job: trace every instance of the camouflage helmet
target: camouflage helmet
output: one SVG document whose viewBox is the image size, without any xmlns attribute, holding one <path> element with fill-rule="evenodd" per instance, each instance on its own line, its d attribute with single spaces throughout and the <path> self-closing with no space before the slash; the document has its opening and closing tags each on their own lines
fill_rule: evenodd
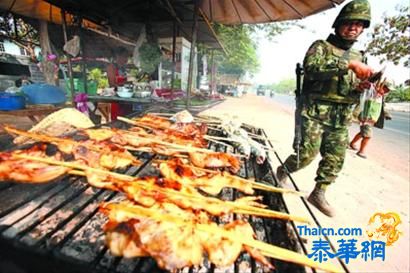
<svg viewBox="0 0 410 273">
<path fill-rule="evenodd" d="M 369 2 L 366 0 L 354 0 L 344 6 L 337 17 L 336 18 L 332 26 L 333 28 L 337 28 L 341 23 L 345 21 L 358 20 L 363 21 L 365 29 L 366 27 L 367 29 L 370 25 L 371 17 L 371 11 Z"/>
</svg>

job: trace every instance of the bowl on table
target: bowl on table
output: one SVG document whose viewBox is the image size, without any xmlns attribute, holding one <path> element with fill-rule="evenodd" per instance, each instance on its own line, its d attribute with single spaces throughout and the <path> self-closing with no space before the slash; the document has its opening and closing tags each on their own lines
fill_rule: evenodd
<svg viewBox="0 0 410 273">
<path fill-rule="evenodd" d="M 9 111 L 23 109 L 26 107 L 26 97 L 22 95 L 17 94 L 13 94 L 4 92 L 0 92 L 0 110 L 3 111 Z"/>
<path fill-rule="evenodd" d="M 129 98 L 133 97 L 134 94 L 132 90 L 130 89 L 125 88 L 121 88 L 121 90 L 120 88 L 118 92 L 117 90 L 117 95 L 122 98 Z"/>
</svg>

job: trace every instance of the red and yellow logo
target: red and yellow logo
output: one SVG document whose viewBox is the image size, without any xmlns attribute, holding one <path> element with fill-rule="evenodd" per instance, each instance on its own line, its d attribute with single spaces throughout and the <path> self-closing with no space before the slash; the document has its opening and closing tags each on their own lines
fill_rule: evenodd
<svg viewBox="0 0 410 273">
<path fill-rule="evenodd" d="M 366 232 L 370 240 L 375 240 L 384 241 L 387 246 L 393 245 L 393 243 L 397 241 L 402 233 L 396 228 L 401 222 L 400 216 L 396 213 L 392 212 L 385 213 L 381 213 L 377 212 L 369 220 Z"/>
</svg>

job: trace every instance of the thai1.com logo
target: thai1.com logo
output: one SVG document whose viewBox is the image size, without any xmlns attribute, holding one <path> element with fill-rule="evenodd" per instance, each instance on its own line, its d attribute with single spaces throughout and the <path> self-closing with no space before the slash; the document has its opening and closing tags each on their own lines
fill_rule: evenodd
<svg viewBox="0 0 410 273">
<path fill-rule="evenodd" d="M 400 217 L 397 213 L 391 212 L 386 213 L 375 213 L 369 220 L 365 233 L 362 228 L 314 228 L 303 225 L 297 226 L 298 231 L 301 236 L 313 236 L 319 238 L 312 241 L 311 251 L 307 256 L 317 262 L 325 262 L 330 259 L 337 258 L 342 259 L 347 265 L 351 259 L 362 259 L 365 261 L 372 261 L 378 259 L 385 261 L 385 252 L 386 246 L 390 246 L 397 241 L 401 233 L 396 227 L 401 223 Z M 338 236 L 343 238 L 337 241 L 336 254 L 332 250 L 328 240 L 321 239 L 325 236 Z M 353 237 L 361 237 L 366 233 L 369 240 L 358 240 Z"/>
</svg>

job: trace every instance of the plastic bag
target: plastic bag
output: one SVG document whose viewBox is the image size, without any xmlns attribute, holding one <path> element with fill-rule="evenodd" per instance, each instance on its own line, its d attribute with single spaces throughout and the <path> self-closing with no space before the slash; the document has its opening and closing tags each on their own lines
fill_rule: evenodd
<svg viewBox="0 0 410 273">
<path fill-rule="evenodd" d="M 63 48 L 65 52 L 69 54 L 74 57 L 75 57 L 79 54 L 80 50 L 80 37 L 76 35 L 71 39 L 72 40 L 67 41 Z"/>
<path fill-rule="evenodd" d="M 379 95 L 376 90 L 374 84 L 371 84 L 370 88 L 363 91 L 363 92 L 360 99 L 360 109 L 361 111 L 359 116 L 359 120 L 362 122 L 373 122 L 373 123 L 377 121 L 381 113 L 382 107 L 382 103 L 383 101 L 382 96 Z"/>
</svg>

